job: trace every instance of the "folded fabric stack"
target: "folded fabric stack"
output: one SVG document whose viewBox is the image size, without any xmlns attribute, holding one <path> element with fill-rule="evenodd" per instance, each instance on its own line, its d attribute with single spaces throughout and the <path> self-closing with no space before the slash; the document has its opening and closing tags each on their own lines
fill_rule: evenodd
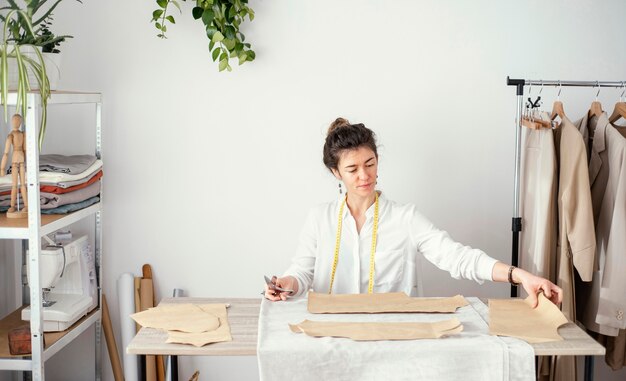
<svg viewBox="0 0 626 381">
<path fill-rule="evenodd" d="M 100 197 L 102 170 L 102 161 L 91 155 L 80 155 L 68 156 L 52 154 L 39 156 L 40 205 L 42 214 L 65 214 L 82 209 L 99 202 Z M 10 203 L 10 197 L 12 181 L 11 175 L 0 177 L 0 213 L 8 210 Z M 21 199 L 19 204 L 24 205 Z"/>
</svg>

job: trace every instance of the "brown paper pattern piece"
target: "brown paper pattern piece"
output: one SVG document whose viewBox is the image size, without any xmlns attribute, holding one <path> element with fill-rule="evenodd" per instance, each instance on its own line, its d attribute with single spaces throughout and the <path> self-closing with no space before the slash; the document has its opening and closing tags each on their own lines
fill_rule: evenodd
<svg viewBox="0 0 626 381">
<path fill-rule="evenodd" d="M 134 320 L 142 326 L 172 331 L 172 330 L 191 333 L 199 333 L 216 330 L 220 325 L 220 320 L 219 318 L 222 308 L 225 314 L 225 305 L 205 305 L 183 304 L 161 304 L 163 305 L 130 315 Z"/>
<path fill-rule="evenodd" d="M 457 318 L 436 322 L 325 322 L 305 320 L 298 324 L 289 324 L 291 331 L 295 333 L 304 333 L 309 336 L 316 337 L 334 337 L 349 338 L 356 341 L 404 340 L 427 339 L 433 339 L 460 333 L 463 329 L 461 322 Z"/>
<path fill-rule="evenodd" d="M 468 302 L 460 295 L 444 298 L 415 298 L 407 296 L 404 292 L 392 293 L 356 294 L 325 294 L 310 292 L 308 294 L 308 311 L 311 313 L 401 313 L 405 312 L 440 313 L 454 313 L 458 307 L 468 306 Z"/>
<path fill-rule="evenodd" d="M 538 299 L 538 306 L 533 309 L 530 304 L 530 297 L 523 299 L 489 299 L 489 330 L 490 334 L 494 335 L 515 337 L 526 341 L 529 343 L 539 343 L 564 340 L 558 333 L 558 328 L 569 321 L 556 306 L 540 292 Z"/>
</svg>

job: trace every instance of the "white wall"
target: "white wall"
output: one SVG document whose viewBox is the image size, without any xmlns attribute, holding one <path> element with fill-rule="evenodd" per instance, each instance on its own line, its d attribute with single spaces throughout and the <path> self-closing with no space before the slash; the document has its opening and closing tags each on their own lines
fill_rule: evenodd
<svg viewBox="0 0 626 381">
<path fill-rule="evenodd" d="M 159 296 L 168 295 L 173 288 L 183 288 L 192 296 L 257 297 L 262 287 L 261 274 L 279 274 L 289 265 L 305 215 L 312 205 L 335 198 L 337 185 L 320 160 L 326 126 L 338 115 L 363 123 L 377 132 L 381 146 L 380 186 L 392 200 L 415 203 L 426 215 L 460 241 L 482 249 L 502 261 L 510 260 L 510 222 L 512 206 L 515 89 L 505 86 L 506 76 L 549 79 L 626 80 L 626 34 L 623 27 L 624 1 L 373 1 L 350 0 L 250 1 L 257 18 L 243 29 L 258 55 L 256 61 L 222 74 L 211 61 L 202 25 L 190 19 L 191 4 L 183 3 L 184 12 L 165 40 L 156 39 L 156 28 L 149 23 L 154 1 L 85 1 L 83 5 L 65 1 L 56 13 L 55 31 L 76 36 L 63 46 L 63 89 L 101 91 L 105 96 L 104 129 L 106 195 L 104 220 L 105 268 L 104 284 L 115 326 L 119 324 L 115 280 L 124 271 L 138 272 L 144 262 L 153 265 Z M 182 359 L 182 379 L 200 368 L 203 379 L 223 380 L 254 379 L 257 373 L 254 358 L 222 359 Z M 468 281 L 452 281 L 447 274 L 428 265 L 424 274 L 426 295 L 461 294 L 505 298 L 508 286 L 489 284 L 480 287 Z M 590 89 L 564 89 L 561 97 L 572 120 L 581 116 L 596 93 Z M 604 90 L 599 96 L 607 109 L 617 99 L 618 90 Z M 70 116 L 62 124 L 50 119 L 49 134 L 63 134 Z M 597 366 L 605 379 L 624 379 L 625 371 L 608 375 L 601 358 Z M 550 103 L 556 90 L 546 88 L 543 93 Z M 105 380 L 113 380 L 107 359 L 105 363 Z"/>
</svg>

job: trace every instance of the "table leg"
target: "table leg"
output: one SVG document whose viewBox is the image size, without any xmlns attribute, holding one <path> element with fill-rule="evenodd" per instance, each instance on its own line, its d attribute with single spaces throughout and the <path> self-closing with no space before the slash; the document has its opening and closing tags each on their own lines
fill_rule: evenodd
<svg viewBox="0 0 626 381">
<path fill-rule="evenodd" d="M 585 356 L 584 376 L 584 380 L 587 381 L 593 381 L 594 375 L 594 358 L 595 357 L 587 355 L 589 356 Z"/>
<path fill-rule="evenodd" d="M 178 357 L 175 355 L 171 355 L 170 358 L 170 367 L 171 365 L 170 371 L 171 377 L 171 381 L 179 381 L 178 370 Z"/>
</svg>

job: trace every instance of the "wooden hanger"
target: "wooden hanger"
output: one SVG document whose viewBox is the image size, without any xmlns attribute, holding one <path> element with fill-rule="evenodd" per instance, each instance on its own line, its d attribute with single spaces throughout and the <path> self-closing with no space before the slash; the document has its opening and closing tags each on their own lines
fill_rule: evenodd
<svg viewBox="0 0 626 381">
<path fill-rule="evenodd" d="M 552 120 L 554 120 L 558 115 L 561 119 L 565 119 L 565 115 L 563 105 L 564 104 L 560 101 L 558 100 L 554 102 L 553 107 L 550 118 Z"/>
<path fill-rule="evenodd" d="M 534 117 L 530 115 L 523 115 L 522 120 L 522 125 L 528 128 L 534 129 L 551 128 L 556 128 L 560 124 L 552 120 L 545 120 L 541 118 L 541 116 Z"/>
<path fill-rule="evenodd" d="M 598 98 L 600 91 L 599 81 L 596 81 L 598 88 L 596 95 L 594 103 L 593 101 L 588 112 L 588 118 L 590 118 L 594 116 L 599 117 L 603 114 L 602 106 L 600 102 L 599 103 Z"/>
<path fill-rule="evenodd" d="M 626 102 L 617 102 L 615 105 L 613 112 L 609 118 L 610 123 L 613 123 L 617 121 L 621 118 L 622 118 L 626 119 Z"/>
<path fill-rule="evenodd" d="M 595 116 L 599 117 L 603 112 L 601 103 L 597 101 L 592 102 L 592 103 L 588 112 L 588 118 Z"/>
</svg>

